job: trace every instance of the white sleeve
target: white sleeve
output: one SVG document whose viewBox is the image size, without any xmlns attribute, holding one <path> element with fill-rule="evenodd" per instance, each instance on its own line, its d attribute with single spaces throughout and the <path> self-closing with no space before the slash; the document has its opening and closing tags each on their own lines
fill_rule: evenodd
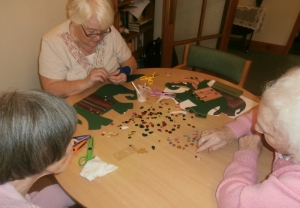
<svg viewBox="0 0 300 208">
<path fill-rule="evenodd" d="M 132 53 L 124 39 L 118 31 L 112 26 L 111 28 L 114 33 L 115 39 L 114 50 L 117 57 L 118 63 L 120 63 L 120 64 L 126 61 L 131 57 Z"/>
<path fill-rule="evenodd" d="M 52 45 L 51 45 L 49 41 L 43 38 L 42 42 L 41 51 L 39 57 L 39 74 L 43 76 L 51 79 L 64 80 L 67 78 L 67 67 L 63 59 L 64 56 L 61 54 L 59 54 L 60 50 L 56 50 L 59 48 L 56 48 Z M 59 44 L 64 44 L 62 43 L 61 43 Z"/>
</svg>

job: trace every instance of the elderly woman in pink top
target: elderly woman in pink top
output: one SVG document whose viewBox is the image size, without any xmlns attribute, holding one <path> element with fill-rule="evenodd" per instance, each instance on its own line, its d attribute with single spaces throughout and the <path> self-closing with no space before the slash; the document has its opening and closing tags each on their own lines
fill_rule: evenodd
<svg viewBox="0 0 300 208">
<path fill-rule="evenodd" d="M 224 179 L 218 187 L 216 195 L 219 207 L 300 207 L 300 119 L 299 121 L 300 113 L 300 94 L 300 68 L 295 68 L 290 70 L 279 79 L 268 84 L 263 94 L 259 107 L 255 129 L 258 133 L 239 138 L 239 149 L 234 155 L 233 161 L 226 169 L 224 175 Z M 248 115 L 242 116 L 229 125 L 220 129 L 210 130 L 204 133 L 199 142 L 199 146 L 206 144 L 205 140 L 211 140 L 212 148 L 224 146 L 235 138 L 252 131 L 251 130 L 253 124 L 255 112 L 250 112 Z M 272 172 L 267 179 L 260 183 L 257 182 L 258 176 L 257 165 L 257 161 L 262 149 L 261 137 L 259 133 L 263 135 L 268 144 L 274 148 L 275 152 L 275 158 L 273 164 Z M 222 139 L 221 132 L 230 139 Z"/>
<path fill-rule="evenodd" d="M 73 206 L 76 203 L 62 190 L 58 184 L 49 185 L 38 192 L 33 192 L 29 194 L 29 190 L 36 181 L 43 176 L 51 174 L 58 174 L 64 171 L 68 166 L 71 160 L 73 152 L 73 147 L 72 137 L 76 129 L 77 120 L 77 116 L 76 112 L 71 105 L 61 98 L 57 97 L 52 94 L 41 91 L 28 90 L 22 91 L 4 92 L 0 94 L 0 161 L 1 166 L 0 171 L 0 207 L 10 207 L 35 208 L 39 207 L 48 208 L 60 208 Z"/>
</svg>

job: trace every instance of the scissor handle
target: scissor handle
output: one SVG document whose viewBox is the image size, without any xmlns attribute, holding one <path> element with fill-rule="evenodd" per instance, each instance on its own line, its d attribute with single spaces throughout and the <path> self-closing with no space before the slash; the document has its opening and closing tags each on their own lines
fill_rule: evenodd
<svg viewBox="0 0 300 208">
<path fill-rule="evenodd" d="M 150 75 L 152 76 L 144 76 L 140 77 L 140 80 L 145 80 L 149 83 L 147 84 L 152 84 L 153 82 L 153 80 L 154 76 Z"/>
<path fill-rule="evenodd" d="M 78 161 L 79 166 L 83 166 L 87 163 L 88 159 L 87 161 L 87 156 L 81 156 Z"/>
<path fill-rule="evenodd" d="M 141 80 L 147 80 L 149 78 L 145 76 L 141 76 L 140 79 Z"/>
<path fill-rule="evenodd" d="M 156 74 L 156 70 L 153 74 L 152 72 L 151 78 L 152 76 L 154 78 Z"/>
<path fill-rule="evenodd" d="M 89 141 L 87 152 L 86 157 L 87 160 L 90 160 L 94 158 L 96 156 L 91 155 L 93 154 L 94 143 L 93 145 L 94 139 L 92 136 Z"/>
<path fill-rule="evenodd" d="M 87 154 L 86 156 L 85 156 L 87 160 L 91 160 L 92 159 L 96 157 L 92 155 L 93 153 L 93 147 L 88 147 Z"/>
<path fill-rule="evenodd" d="M 93 146 L 94 139 L 92 136 L 89 140 L 88 146 L 87 153 L 86 155 L 79 158 L 78 163 L 80 166 L 84 166 L 88 161 L 96 157 L 92 155 L 93 153 L 94 144 Z"/>
</svg>

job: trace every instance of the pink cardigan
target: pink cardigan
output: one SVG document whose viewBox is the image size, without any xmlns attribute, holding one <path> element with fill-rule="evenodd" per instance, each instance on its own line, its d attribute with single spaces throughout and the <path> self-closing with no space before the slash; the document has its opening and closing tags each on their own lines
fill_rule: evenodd
<svg viewBox="0 0 300 208">
<path fill-rule="evenodd" d="M 67 207 L 71 206 L 75 204 L 71 199 L 57 184 L 48 186 L 39 192 L 34 192 L 29 195 L 27 194 L 24 198 L 9 182 L 4 184 L 0 185 L 0 207 L 11 207 L 18 208 L 16 207 L 29 208 L 60 208 Z"/>
<path fill-rule="evenodd" d="M 257 109 L 253 109 L 255 110 L 251 110 L 249 113 L 241 115 L 242 116 L 237 117 L 235 121 L 230 123 L 225 126 L 227 126 L 233 130 L 236 135 L 236 138 L 239 138 L 243 136 L 251 134 L 255 132 L 254 128 L 255 122 L 256 124 L 258 111 Z"/>
<path fill-rule="evenodd" d="M 238 207 L 262 207 L 266 208 L 283 207 L 287 207 L 291 208 L 296 207 L 300 207 L 300 163 L 294 163 L 292 158 L 288 160 L 280 159 L 278 153 L 275 154 L 275 158 L 273 164 L 272 172 L 267 179 L 260 183 L 257 182 L 258 178 L 257 161 L 258 157 L 252 150 L 239 150 L 234 155 L 233 161 L 231 163 L 226 169 L 224 175 L 224 179 L 218 187 L 216 195 L 219 207 L 233 208 Z M 251 124 L 253 117 L 256 113 L 250 112 L 249 114 L 243 115 L 231 124 L 227 125 L 234 131 L 238 137 L 242 136 L 242 132 L 246 134 L 251 132 L 250 128 L 255 122 Z M 239 125 L 241 124 L 249 124 L 247 125 Z"/>
</svg>

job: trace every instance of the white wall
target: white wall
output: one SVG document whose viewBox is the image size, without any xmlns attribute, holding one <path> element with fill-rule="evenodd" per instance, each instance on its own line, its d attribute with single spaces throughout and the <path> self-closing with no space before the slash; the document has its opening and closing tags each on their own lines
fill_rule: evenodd
<svg viewBox="0 0 300 208">
<path fill-rule="evenodd" d="M 66 14 L 66 8 L 67 0 L 0 0 L 0 6 L 1 10 L 0 15 L 0 82 L 0 91 L 11 89 L 24 89 L 41 88 L 38 77 L 38 58 L 42 36 L 54 27 L 67 19 Z"/>
<path fill-rule="evenodd" d="M 163 0 L 156 0 L 155 3 L 155 11 L 154 28 L 154 39 L 158 38 L 159 36 L 161 39 L 162 35 L 161 36 L 162 28 L 162 16 L 163 4 Z"/>
<path fill-rule="evenodd" d="M 300 10 L 300 0 L 263 0 L 261 7 L 264 7 L 266 10 L 265 18 L 260 29 L 254 32 L 252 40 L 267 43 L 284 46 L 286 45 L 289 37 L 292 30 L 297 17 Z M 255 0 L 239 0 L 239 4 L 251 5 L 255 5 Z"/>
<path fill-rule="evenodd" d="M 67 0 L 0 0 L 0 9 L 1 7 L 0 17 L 0 91 L 17 88 L 22 89 L 40 88 L 38 76 L 38 57 L 41 39 L 44 34 L 54 27 L 67 19 L 66 14 L 66 8 Z M 287 41 L 297 16 L 300 9 L 300 0 L 264 0 L 262 5 L 267 11 L 263 25 L 260 32 L 255 32 L 252 40 L 281 45 L 285 45 Z M 162 5 L 163 0 L 156 0 L 154 38 L 161 37 L 162 17 Z M 254 4 L 254 0 L 240 0 L 241 4 Z"/>
<path fill-rule="evenodd" d="M 300 10 L 300 0 L 264 0 L 261 6 L 262 7 L 266 8 L 266 14 L 262 26 L 259 31 L 255 31 L 252 40 L 267 43 L 284 46 L 286 45 L 292 29 L 296 20 L 298 13 Z M 162 17 L 162 0 L 156 0 L 155 5 L 156 10 L 155 12 L 154 33 L 154 38 L 161 37 Z M 255 6 L 255 0 L 239 0 L 239 4 L 251 5 Z"/>
</svg>

